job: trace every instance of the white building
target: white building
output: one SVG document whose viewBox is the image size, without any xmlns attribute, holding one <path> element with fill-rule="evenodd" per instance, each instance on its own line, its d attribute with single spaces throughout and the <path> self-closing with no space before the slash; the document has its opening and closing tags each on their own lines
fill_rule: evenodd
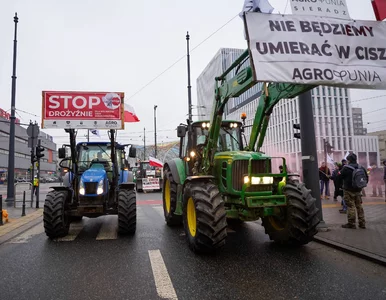
<svg viewBox="0 0 386 300">
<path fill-rule="evenodd" d="M 379 162 L 379 156 L 378 137 L 360 136 L 354 136 L 352 108 L 348 90 L 344 88 L 320 86 L 312 90 L 312 99 L 316 139 L 319 162 L 324 161 L 323 148 L 323 139 L 327 140 L 334 148 L 332 157 L 336 162 L 341 161 L 347 151 L 352 151 L 358 155 L 359 163 L 367 167 L 371 164 Z M 263 147 L 263 151 L 273 156 L 283 156 L 287 158 L 290 169 L 298 172 L 301 168 L 301 148 L 299 139 L 294 138 L 293 124 L 299 123 L 298 97 L 293 99 L 284 99 L 276 105 L 273 111 Z M 202 73 L 197 80 L 198 105 L 206 107 L 199 110 L 199 115 L 204 114 L 200 119 L 208 119 L 213 105 L 214 85 L 214 78 L 222 73 L 244 50 L 240 49 L 230 49 L 226 48 L 219 51 Z M 258 84 L 250 90 L 239 97 L 230 100 L 226 109 L 224 118 L 240 120 L 240 116 L 244 111 L 247 115 L 246 124 L 251 125 L 253 121 L 262 84 Z M 246 128 L 246 134 L 248 140 L 251 128 Z"/>
</svg>

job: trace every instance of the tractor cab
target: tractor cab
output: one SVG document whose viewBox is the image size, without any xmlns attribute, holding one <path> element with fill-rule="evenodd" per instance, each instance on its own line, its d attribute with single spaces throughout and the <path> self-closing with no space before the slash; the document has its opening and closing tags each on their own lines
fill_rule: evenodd
<svg viewBox="0 0 386 300">
<path fill-rule="evenodd" d="M 203 151 L 208 142 L 209 134 L 209 129 L 211 125 L 209 121 L 196 121 L 191 124 L 191 133 L 186 126 L 180 125 L 178 129 L 178 135 L 181 139 L 180 156 L 182 158 L 188 163 L 189 167 L 187 170 L 192 170 L 186 175 L 193 175 L 198 174 L 201 164 L 203 155 Z M 226 120 L 222 120 L 221 126 L 216 146 L 216 149 L 213 149 L 218 156 L 220 152 L 238 151 L 243 150 L 242 135 L 243 129 L 243 125 L 241 122 Z"/>
</svg>

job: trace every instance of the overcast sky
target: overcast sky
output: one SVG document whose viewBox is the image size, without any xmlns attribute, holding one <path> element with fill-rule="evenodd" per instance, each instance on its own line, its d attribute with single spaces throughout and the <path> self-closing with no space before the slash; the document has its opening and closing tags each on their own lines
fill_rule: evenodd
<svg viewBox="0 0 386 300">
<path fill-rule="evenodd" d="M 193 104 L 196 104 L 196 79 L 218 50 L 223 47 L 246 48 L 242 21 L 237 15 L 241 10 L 244 0 L 155 0 L 151 1 L 103 0 L 71 0 L 63 1 L 41 0 L 2 0 L 0 6 L 0 108 L 10 110 L 14 13 L 19 15 L 18 32 L 17 95 L 16 101 L 17 115 L 26 124 L 31 119 L 41 123 L 41 90 L 115 91 L 125 92 L 125 101 L 133 106 L 142 122 L 136 123 L 126 123 L 126 129 L 119 132 L 119 142 L 143 144 L 143 129 L 146 128 L 146 144 L 154 144 L 154 127 L 153 106 L 157 105 L 157 142 L 176 140 L 176 126 L 187 119 L 187 82 L 186 59 L 180 61 L 152 83 L 148 83 L 186 54 L 186 30 L 191 34 L 191 49 L 199 45 L 191 54 L 191 64 Z M 374 123 L 367 126 L 370 131 L 386 129 L 384 114 L 386 110 L 386 91 L 351 90 L 352 106 L 363 108 L 365 121 Z M 352 19 L 375 20 L 370 0 L 346 0 Z M 269 0 L 276 12 L 291 13 L 289 0 Z M 53 137 L 58 145 L 69 142 L 64 130 L 44 130 Z M 201 42 L 229 21 L 229 23 L 203 43 Z M 384 96 L 364 101 L 357 101 L 378 95 Z M 87 132 L 79 131 L 79 138 Z M 91 140 L 100 140 L 97 136 Z"/>
</svg>

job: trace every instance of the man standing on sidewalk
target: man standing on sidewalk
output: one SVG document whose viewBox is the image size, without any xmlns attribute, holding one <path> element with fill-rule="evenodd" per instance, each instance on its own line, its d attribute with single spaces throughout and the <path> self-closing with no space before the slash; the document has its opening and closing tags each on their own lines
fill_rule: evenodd
<svg viewBox="0 0 386 300">
<path fill-rule="evenodd" d="M 35 175 L 33 183 L 33 192 L 35 195 L 36 197 L 37 195 L 37 190 L 39 185 L 39 181 L 36 175 Z"/>
<path fill-rule="evenodd" d="M 321 166 L 319 169 L 320 191 L 321 189 L 321 198 L 323 198 L 323 190 L 325 190 L 325 199 L 328 200 L 330 195 L 329 188 L 329 182 L 331 175 L 330 169 L 327 167 L 325 162 L 322 162 Z"/>
<path fill-rule="evenodd" d="M 359 227 L 365 229 L 365 222 L 364 211 L 362 205 L 361 190 L 367 185 L 368 181 L 368 176 L 366 170 L 361 166 L 357 164 L 357 157 L 354 153 L 347 155 L 348 164 L 343 167 L 339 175 L 343 181 L 344 197 L 347 207 L 347 211 L 348 223 L 341 226 L 344 228 L 349 228 L 356 229 L 356 214 L 358 215 L 358 219 Z"/>
</svg>

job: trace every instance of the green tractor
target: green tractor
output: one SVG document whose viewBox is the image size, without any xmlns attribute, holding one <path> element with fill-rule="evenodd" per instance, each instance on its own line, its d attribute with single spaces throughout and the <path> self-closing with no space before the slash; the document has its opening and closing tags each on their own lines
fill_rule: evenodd
<svg viewBox="0 0 386 300">
<path fill-rule="evenodd" d="M 178 126 L 177 134 L 180 139 L 179 157 L 164 163 L 163 205 L 165 220 L 169 226 L 183 224 L 189 247 L 196 252 L 212 252 L 223 246 L 226 240 L 228 223 L 260 220 L 271 240 L 282 243 L 300 245 L 308 244 L 317 232 L 316 227 L 320 221 L 315 198 L 295 174 L 288 173 L 285 158 L 273 158 L 261 151 L 269 120 L 274 105 L 284 98 L 292 98 L 314 87 L 290 84 L 273 84 L 265 85 L 256 112 L 248 145 L 243 142 L 246 116 L 242 116 L 243 122 L 223 120 L 222 116 L 225 105 L 230 98 L 239 96 L 255 84 L 252 73 L 252 69 L 248 67 L 239 71 L 241 64 L 249 57 L 246 50 L 227 71 L 216 79 L 215 101 L 211 120 L 192 122 Z M 231 80 L 226 80 L 226 76 L 236 68 L 236 74 Z"/>
</svg>

